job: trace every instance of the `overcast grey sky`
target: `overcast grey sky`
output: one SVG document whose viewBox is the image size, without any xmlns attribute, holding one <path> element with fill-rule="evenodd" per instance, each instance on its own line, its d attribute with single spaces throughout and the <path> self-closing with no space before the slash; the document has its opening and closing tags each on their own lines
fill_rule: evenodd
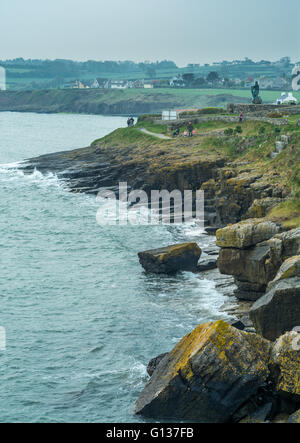
<svg viewBox="0 0 300 443">
<path fill-rule="evenodd" d="M 300 0 L 113 0 L 1 0 L 0 11 L 0 59 L 21 57 L 26 58 L 64 58 L 78 60 L 132 60 L 136 61 L 170 59 L 182 66 L 188 63 L 203 63 L 222 60 L 242 59 L 246 56 L 255 59 L 266 59 L 273 60 L 289 54 L 295 62 L 300 60 Z"/>
</svg>

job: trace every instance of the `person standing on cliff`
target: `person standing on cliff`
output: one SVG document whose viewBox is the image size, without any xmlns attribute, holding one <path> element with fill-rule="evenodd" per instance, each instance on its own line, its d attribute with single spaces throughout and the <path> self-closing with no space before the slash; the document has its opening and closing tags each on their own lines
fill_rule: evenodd
<svg viewBox="0 0 300 443">
<path fill-rule="evenodd" d="M 187 126 L 188 131 L 189 135 L 189 137 L 192 137 L 193 135 L 194 128 L 192 122 L 189 122 Z"/>
<path fill-rule="evenodd" d="M 127 121 L 128 128 L 129 127 L 133 127 L 134 125 L 134 119 L 132 116 L 131 118 L 129 117 Z"/>
</svg>

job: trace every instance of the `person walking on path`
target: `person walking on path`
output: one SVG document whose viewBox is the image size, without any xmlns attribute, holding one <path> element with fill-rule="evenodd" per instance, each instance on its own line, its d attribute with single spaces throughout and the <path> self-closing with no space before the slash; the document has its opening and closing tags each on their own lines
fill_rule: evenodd
<svg viewBox="0 0 300 443">
<path fill-rule="evenodd" d="M 239 118 L 239 122 L 242 123 L 243 123 L 244 116 L 242 112 L 241 111 Z"/>
<path fill-rule="evenodd" d="M 189 137 L 192 137 L 193 135 L 194 128 L 192 122 L 189 122 L 187 126 L 188 131 L 189 135 Z"/>
</svg>

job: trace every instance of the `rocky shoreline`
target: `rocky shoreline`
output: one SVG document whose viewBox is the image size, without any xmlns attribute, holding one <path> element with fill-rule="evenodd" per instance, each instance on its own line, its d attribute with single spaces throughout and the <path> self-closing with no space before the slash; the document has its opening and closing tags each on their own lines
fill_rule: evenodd
<svg viewBox="0 0 300 443">
<path fill-rule="evenodd" d="M 251 219 L 217 230 L 216 244 L 220 249 L 218 264 L 219 271 L 223 274 L 234 276 L 237 289 L 234 294 L 239 300 L 245 300 L 238 308 L 226 310 L 238 318 L 229 324 L 222 321 L 201 325 L 181 340 L 170 353 L 158 356 L 149 362 L 148 371 L 151 378 L 136 403 L 136 413 L 153 418 L 168 418 L 186 420 L 198 420 L 202 422 L 237 422 L 246 423 L 269 422 L 299 422 L 300 392 L 300 228 L 284 232 L 279 224 L 263 219 Z M 141 263 L 149 272 L 158 272 L 145 264 Z M 171 248 L 167 260 L 170 262 Z M 152 255 L 157 252 L 149 251 Z"/>
<path fill-rule="evenodd" d="M 156 357 L 148 364 L 151 377 L 136 404 L 136 413 L 155 419 L 195 420 L 203 422 L 299 422 L 300 394 L 300 334 L 300 228 L 289 228 L 278 219 L 269 215 L 271 210 L 291 198 L 292 191 L 283 181 L 283 177 L 272 167 L 262 171 L 251 157 L 233 161 L 222 149 L 217 148 L 199 151 L 199 140 L 156 140 L 136 130 L 119 130 L 83 149 L 46 155 L 28 161 L 20 166 L 24 173 L 32 173 L 36 168 L 44 173 L 52 172 L 65 181 L 71 191 L 96 195 L 103 186 L 118 193 L 118 182 L 126 181 L 130 189 L 141 189 L 149 194 L 152 189 L 205 190 L 205 216 L 207 233 L 216 234 L 216 247 L 202 251 L 200 246 L 191 242 L 139 253 L 140 262 L 147 272 L 167 273 L 185 270 L 209 275 L 226 295 L 231 295 L 231 301 L 222 309 L 236 319 L 229 324 L 222 321 L 201 325 L 181 340 L 170 353 Z M 235 145 L 238 153 L 250 152 L 256 145 L 260 151 L 270 141 L 259 136 L 237 138 L 225 138 L 226 143 Z M 296 139 L 289 135 L 286 153 L 294 156 Z M 216 137 L 207 141 L 218 146 L 224 139 Z M 271 159 L 271 145 L 265 155 Z M 153 159 L 160 159 L 154 164 Z"/>
</svg>

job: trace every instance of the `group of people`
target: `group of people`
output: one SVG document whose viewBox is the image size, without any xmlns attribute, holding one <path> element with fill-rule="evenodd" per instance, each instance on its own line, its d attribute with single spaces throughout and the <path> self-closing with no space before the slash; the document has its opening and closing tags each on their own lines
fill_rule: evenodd
<svg viewBox="0 0 300 443">
<path fill-rule="evenodd" d="M 129 127 L 133 127 L 135 123 L 135 121 L 133 117 L 129 117 L 127 121 L 127 126 Z"/>
<path fill-rule="evenodd" d="M 187 130 L 186 131 L 185 130 L 183 135 L 186 137 L 191 137 L 195 135 L 196 133 L 196 132 L 192 123 L 193 122 L 189 122 L 187 126 Z M 175 137 L 179 135 L 180 134 L 180 130 L 178 127 L 173 133 L 173 137 Z"/>
</svg>

